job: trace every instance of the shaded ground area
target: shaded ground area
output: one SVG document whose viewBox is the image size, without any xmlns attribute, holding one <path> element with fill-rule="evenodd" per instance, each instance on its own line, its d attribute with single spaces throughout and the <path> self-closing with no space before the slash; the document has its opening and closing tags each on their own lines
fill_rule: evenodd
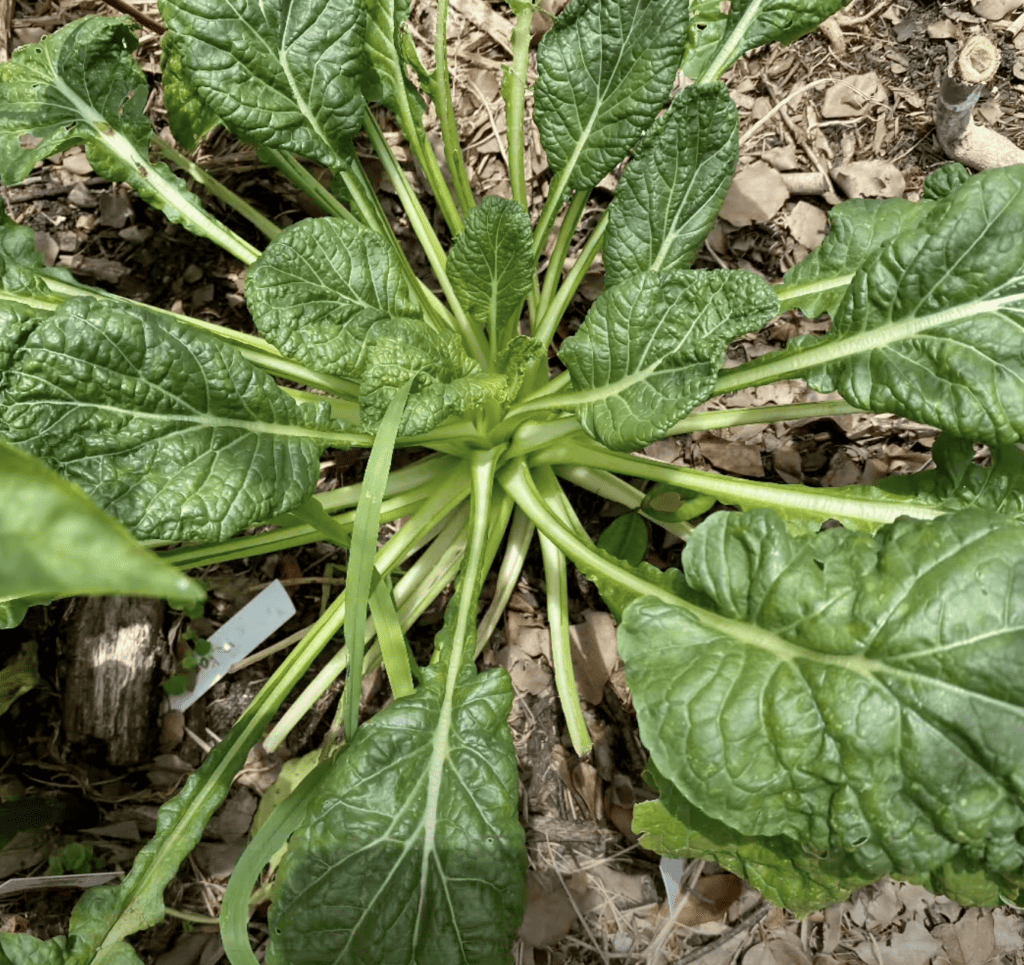
<svg viewBox="0 0 1024 965">
<path fill-rule="evenodd" d="M 485 660 L 508 668 L 517 692 L 511 720 L 520 762 L 521 806 L 531 856 L 531 904 L 516 961 L 545 963 L 660 962 L 915 965 L 981 965 L 1024 961 L 1021 917 L 1013 910 L 967 910 L 908 885 L 887 881 L 801 923 L 766 905 L 754 891 L 716 866 L 692 863 L 680 872 L 690 895 L 672 916 L 655 856 L 639 848 L 630 830 L 633 805 L 651 795 L 640 779 L 645 762 L 608 615 L 592 587 L 579 577 L 572 589 L 572 619 L 586 671 L 580 686 L 596 748 L 586 760 L 577 759 L 566 736 L 554 688 L 540 558 L 531 560 Z M 940 72 L 958 41 L 983 28 L 1003 47 L 1005 65 L 980 118 L 1021 143 L 1024 17 L 1004 7 L 857 1 L 830 24 L 789 48 L 762 48 L 735 67 L 729 85 L 741 113 L 741 158 L 736 186 L 696 265 L 752 269 L 773 282 L 822 239 L 829 208 L 848 196 L 919 196 L 924 177 L 944 161 L 933 140 L 931 112 Z M 65 871 L 126 870 L 154 828 L 156 811 L 232 725 L 281 658 L 275 653 L 221 682 L 179 722 L 164 718 L 155 703 L 140 721 L 136 758 L 111 766 L 106 744 L 68 741 L 66 692 L 73 640 L 98 614 L 82 602 L 34 610 L 24 625 L 0 640 L 0 659 L 34 646 L 41 680 L 2 716 L 0 784 L 12 793 L 60 790 L 75 795 L 66 821 L 59 828 L 22 835 L 0 854 L 0 877 L 41 874 L 57 857 Z M 124 189 L 95 176 L 80 149 L 48 161 L 22 185 L 2 191 L 10 216 L 33 228 L 48 262 L 127 297 L 249 330 L 240 265 L 215 247 L 170 224 Z M 657 444 L 647 453 L 667 461 L 744 477 L 819 485 L 845 485 L 928 468 L 935 430 L 892 417 L 845 417 L 699 433 Z M 287 758 L 309 751 L 326 732 L 341 687 L 336 685 L 303 720 L 277 755 L 254 755 L 206 838 L 168 889 L 165 903 L 179 915 L 133 940 L 144 960 L 165 965 L 215 965 L 223 957 L 213 918 L 260 798 Z M 500 77 L 511 48 L 508 8 L 480 0 L 454 0 L 449 43 L 460 131 L 476 193 L 509 196 Z M 205 618 L 190 626 L 162 607 L 149 618 L 147 644 L 157 652 L 155 676 L 173 674 L 186 628 L 206 636 L 275 577 L 288 587 L 298 612 L 273 639 L 282 639 L 315 621 L 345 557 L 327 543 L 211 568 L 201 574 L 213 590 Z M 197 159 L 281 226 L 316 212 L 248 149 L 218 133 L 203 143 Z M 52 888 L 0 897 L 0 928 L 46 936 L 63 933 L 78 891 Z M 17 2 L 10 23 L 10 48 L 32 41 L 98 5 Z M 790 315 L 729 351 L 732 365 L 776 349 L 796 335 L 825 329 L 828 323 Z M 784 382 L 708 403 L 708 408 L 823 399 L 800 382 Z M 367 152 L 366 167 L 423 277 L 427 274 L 389 184 Z M 324 486 L 331 488 L 359 481 L 361 456 L 338 452 L 325 461 Z M 560 334 L 569 336 L 603 287 L 599 261 L 576 298 Z M 581 491 L 576 509 L 595 535 L 612 519 L 616 508 Z M 413 33 L 430 68 L 433 6 L 414 2 Z M 528 125 L 527 178 L 540 189 L 548 177 L 537 131 Z M 426 654 L 444 612 L 437 605 L 413 631 L 413 649 Z M 145 29 L 139 54 L 147 72 L 159 78 L 158 34 Z M 614 174 L 597 189 L 583 224 L 591 227 L 615 190 Z M 651 546 L 650 562 L 674 566 L 681 546 L 667 537 Z M 366 680 L 367 714 L 390 697 L 382 673 Z M 250 225 L 210 201 L 211 208 L 249 241 L 260 242 Z M 153 94 L 157 127 L 165 126 L 157 93 Z M 155 2 L 137 8 L 157 18 Z"/>
</svg>

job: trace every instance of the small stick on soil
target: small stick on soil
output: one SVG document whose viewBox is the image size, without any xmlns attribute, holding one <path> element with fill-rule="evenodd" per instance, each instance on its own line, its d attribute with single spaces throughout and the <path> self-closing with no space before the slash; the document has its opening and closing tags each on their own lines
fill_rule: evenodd
<svg viewBox="0 0 1024 965">
<path fill-rule="evenodd" d="M 120 12 L 125 14 L 136 20 L 139 24 L 160 35 L 166 32 L 166 26 L 162 23 L 152 18 L 138 9 L 128 0 L 104 0 L 107 4 Z"/>
<path fill-rule="evenodd" d="M 973 123 L 972 112 L 986 86 L 995 77 L 1000 61 L 999 50 L 990 39 L 979 34 L 968 40 L 942 79 L 935 109 L 936 133 L 941 147 L 948 157 L 976 170 L 984 170 L 1024 163 L 1024 151 L 1001 134 Z"/>
</svg>

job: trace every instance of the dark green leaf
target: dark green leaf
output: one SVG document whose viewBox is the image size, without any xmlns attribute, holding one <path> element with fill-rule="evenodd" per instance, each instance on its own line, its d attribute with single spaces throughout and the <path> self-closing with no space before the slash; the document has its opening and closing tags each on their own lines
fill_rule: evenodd
<svg viewBox="0 0 1024 965">
<path fill-rule="evenodd" d="M 197 198 L 185 189 L 184 183 L 163 164 L 146 166 L 152 127 L 144 112 L 148 96 L 146 77 L 131 55 L 138 44 L 127 19 L 94 16 L 79 19 L 35 44 L 19 48 L 8 63 L 0 64 L 0 179 L 9 184 L 23 180 L 38 162 L 71 146 L 84 144 L 89 161 L 99 176 L 129 183 L 144 200 L 166 213 L 168 218 L 200 234 L 209 235 L 207 219 Z"/>
<path fill-rule="evenodd" d="M 532 285 L 534 274 L 532 231 L 529 215 L 520 203 L 496 197 L 486 197 L 466 216 L 465 227 L 458 237 L 448 257 L 447 272 L 463 308 L 478 327 L 490 330 L 494 344 L 503 349 L 518 333 L 521 306 Z"/>
<path fill-rule="evenodd" d="M 784 837 L 820 854 L 838 856 L 846 875 L 876 877 L 889 873 L 928 885 L 954 867 L 963 891 L 944 893 L 967 905 L 990 896 L 994 879 L 1024 885 L 1024 807 L 1024 744 L 1018 739 L 1024 714 L 1024 650 L 1020 645 L 1024 628 L 1024 526 L 995 515 L 971 510 L 926 522 L 904 518 L 870 536 L 840 529 L 794 538 L 771 512 L 715 515 L 691 534 L 682 558 L 688 583 L 716 601 L 712 612 L 703 613 L 646 599 L 628 606 L 618 638 L 644 741 L 660 773 L 703 813 L 749 837 Z"/>
<path fill-rule="evenodd" d="M 247 302 L 258 329 L 265 338 L 287 355 L 318 370 L 358 380 L 367 364 L 367 336 L 371 328 L 383 319 L 418 316 L 419 309 L 409 289 L 394 249 L 369 229 L 335 217 L 301 220 L 272 241 L 246 276 Z"/>
<path fill-rule="evenodd" d="M 190 153 L 196 150 L 199 142 L 219 121 L 218 117 L 200 100 L 189 81 L 182 57 L 182 50 L 179 35 L 172 30 L 162 36 L 161 78 L 164 104 L 167 114 L 167 120 L 175 139 L 183 150 Z"/>
<path fill-rule="evenodd" d="M 608 211 L 609 222 L 603 250 L 607 286 L 613 286 L 629 275 L 645 269 L 668 270 L 688 267 L 714 223 L 733 177 L 738 156 L 738 118 L 736 108 L 724 84 L 692 85 L 681 92 L 643 141 L 635 157 L 627 167 Z"/>
<path fill-rule="evenodd" d="M 912 230 L 933 206 L 928 202 L 913 203 L 903 199 L 853 199 L 837 205 L 830 212 L 830 231 L 823 243 L 786 274 L 784 290 L 779 294 L 786 306 L 798 308 L 811 319 L 825 313 L 834 314 L 845 296 L 854 273 L 881 247 L 905 230 Z"/>
<path fill-rule="evenodd" d="M 0 438 L 0 544 L 5 548 L 0 557 L 0 601 L 7 602 L 22 597 L 122 594 L 163 597 L 176 601 L 202 601 L 206 591 L 135 541 L 125 528 L 105 514 L 77 487 L 19 449 Z"/>
<path fill-rule="evenodd" d="M 535 91 L 535 118 L 550 165 L 557 174 L 569 170 L 568 186 L 575 188 L 592 188 L 624 158 L 667 101 L 682 56 L 687 30 L 686 0 L 574 0 L 557 18 L 538 49 L 538 79 Z"/>
<path fill-rule="evenodd" d="M 35 232 L 27 226 L 15 223 L 0 211 L 0 289 L 9 292 L 32 292 L 43 294 L 50 292 L 42 279 L 47 276 L 68 283 L 75 283 L 73 275 L 65 269 L 45 266 L 42 256 L 35 245 Z M 0 358 L 0 371 L 4 368 L 2 356 Z"/>
<path fill-rule="evenodd" d="M 943 433 L 936 442 L 932 451 L 937 469 L 906 475 L 891 476 L 876 483 L 876 488 L 884 492 L 912 498 L 916 501 L 940 507 L 947 511 L 974 507 L 992 510 L 1024 522 L 1024 452 L 1015 444 L 994 447 L 992 451 L 992 467 L 983 467 L 973 463 L 974 449 L 969 442 Z"/>
<path fill-rule="evenodd" d="M 835 354 L 827 369 L 841 395 L 853 404 L 872 411 L 894 413 L 947 430 L 955 435 L 996 445 L 1024 439 L 1024 166 L 988 170 L 972 177 L 940 202 L 922 202 L 933 207 L 913 228 L 897 235 L 859 269 L 823 343 Z"/>
<path fill-rule="evenodd" d="M 661 793 L 658 800 L 638 804 L 634 810 L 633 831 L 641 835 L 641 846 L 669 857 L 686 857 L 715 862 L 750 882 L 769 901 L 801 917 L 819 909 L 841 902 L 856 888 L 872 882 L 875 878 L 845 866 L 842 856 L 818 855 L 807 850 L 799 843 L 782 836 L 764 837 L 744 835 L 728 825 L 704 814 L 667 781 L 659 778 L 655 768 L 649 766 L 647 776 Z"/>
<path fill-rule="evenodd" d="M 718 17 L 713 14 L 705 21 L 717 36 L 721 30 L 721 38 L 713 54 L 703 58 L 702 79 L 716 79 L 745 53 L 759 46 L 775 42 L 790 43 L 812 30 L 831 15 L 846 5 L 846 0 L 733 0 L 729 7 L 724 27 L 719 26 Z M 709 63 L 716 65 L 713 77 L 704 77 Z"/>
<path fill-rule="evenodd" d="M 969 170 L 960 163 L 949 163 L 934 171 L 927 177 L 924 184 L 923 197 L 929 200 L 941 200 L 968 180 L 971 175 Z"/>
<path fill-rule="evenodd" d="M 160 0 L 160 12 L 176 39 L 187 82 L 210 111 L 238 138 L 264 147 L 290 151 L 335 169 L 345 166 L 351 151 L 351 137 L 360 129 L 364 101 L 359 87 L 365 70 L 366 5 L 348 0 L 268 0 L 259 3 L 249 0 L 229 6 L 216 0 Z"/>
<path fill-rule="evenodd" d="M 647 524 L 638 513 L 628 513 L 614 519 L 602 532 L 596 544 L 602 550 L 625 561 L 633 566 L 638 566 L 646 558 L 649 542 L 649 534 Z"/>
<path fill-rule="evenodd" d="M 63 936 L 44 941 L 32 935 L 20 933 L 0 933 L 0 964 L 5 965 L 64 965 L 67 960 L 67 939 Z"/>
<path fill-rule="evenodd" d="M 630 276 L 625 282 L 606 291 L 594 304 L 579 332 L 564 342 L 560 354 L 584 403 L 579 416 L 586 431 L 612 449 L 635 451 L 664 436 L 671 427 L 712 394 L 726 348 L 738 335 L 759 330 L 777 314 L 777 299 L 769 286 L 753 273 L 742 271 L 645 272 Z"/>
<path fill-rule="evenodd" d="M 152 318 L 142 309 L 117 308 L 84 298 L 74 299 L 24 332 L 0 388 L 0 432 L 13 442 L 50 465 L 141 538 L 219 540 L 255 522 L 287 511 L 312 492 L 319 474 L 319 455 L 329 442 L 332 425 L 327 404 L 303 407 L 281 392 L 270 377 L 247 362 L 234 347 L 192 329 Z"/>
<path fill-rule="evenodd" d="M 295 965 L 452 962 L 505 965 L 525 906 L 525 845 L 518 818 L 515 756 L 507 723 L 513 693 L 506 673 L 464 670 L 450 689 L 442 667 L 424 667 L 424 682 L 413 695 L 398 699 L 362 726 L 311 803 L 309 824 L 294 835 L 278 873 L 271 912 L 268 965 Z"/>
</svg>

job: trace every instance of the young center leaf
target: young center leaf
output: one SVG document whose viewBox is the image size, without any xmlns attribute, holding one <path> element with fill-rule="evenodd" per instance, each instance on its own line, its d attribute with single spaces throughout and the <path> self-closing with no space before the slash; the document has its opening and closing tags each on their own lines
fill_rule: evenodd
<svg viewBox="0 0 1024 965">
<path fill-rule="evenodd" d="M 206 596 L 203 588 L 134 540 L 124 527 L 100 511 L 84 492 L 32 457 L 0 438 L 0 541 L 5 551 L 0 556 L 0 612 L 6 606 L 13 619 L 6 621 L 0 614 L 0 626 L 17 623 L 32 598 L 49 600 L 70 595 L 127 594 L 162 597 L 179 602 L 199 602 Z"/>
<path fill-rule="evenodd" d="M 518 821 L 516 764 L 507 719 L 513 697 L 507 673 L 464 668 L 448 695 L 446 676 L 456 668 L 423 667 L 424 681 L 412 695 L 398 699 L 363 725 L 310 805 L 310 820 L 293 838 L 278 872 L 271 909 L 268 965 L 326 965 L 339 962 L 380 963 L 472 962 L 478 965 L 504 965 L 523 914 L 525 859 L 524 831 Z"/>
<path fill-rule="evenodd" d="M 492 345 L 499 349 L 504 348 L 518 334 L 519 312 L 533 282 L 532 231 L 528 212 L 517 202 L 496 197 L 486 197 L 467 214 L 464 229 L 458 237 L 448 257 L 447 272 L 462 306 L 478 326 L 489 330 Z"/>
<path fill-rule="evenodd" d="M 246 276 L 246 299 L 259 332 L 283 353 L 320 371 L 358 380 L 367 362 L 367 334 L 382 319 L 420 316 L 420 311 L 403 276 L 397 253 L 370 229 L 336 218 L 317 218 L 298 222 L 272 241 Z"/>
<path fill-rule="evenodd" d="M 645 269 L 662 270 L 688 268 L 715 221 L 732 179 L 738 157 L 738 114 L 725 86 L 717 83 L 687 87 L 676 97 L 666 113 L 657 120 L 624 173 L 608 211 L 608 227 L 603 250 L 607 286 L 612 287 L 627 276 Z"/>
<path fill-rule="evenodd" d="M 364 102 L 360 87 L 366 67 L 364 46 L 367 22 L 367 4 L 345 0 L 307 0 L 297 3 L 279 0 L 225 4 L 215 0 L 160 0 L 160 13 L 175 36 L 173 42 L 185 75 L 201 102 L 240 140 L 295 153 L 333 169 L 344 167 L 351 152 L 351 138 L 360 128 Z"/>
<path fill-rule="evenodd" d="M 557 18 L 538 49 L 538 79 L 535 91 L 535 118 L 552 170 L 565 177 L 570 188 L 592 188 L 622 160 L 667 102 L 682 56 L 687 34 L 687 5 L 679 0 L 576 0 Z"/>
<path fill-rule="evenodd" d="M 712 394 L 725 350 L 737 336 L 763 328 L 777 313 L 777 299 L 769 286 L 753 273 L 742 271 L 647 271 L 630 276 L 626 281 L 606 291 L 594 304 L 579 332 L 564 342 L 559 356 L 569 369 L 577 393 L 570 397 L 579 407 L 579 418 L 586 431 L 612 449 L 633 451 L 663 437 L 670 428 Z"/>
<path fill-rule="evenodd" d="M 361 385 L 360 412 L 364 427 L 370 432 L 377 426 L 396 391 L 409 380 L 413 380 L 412 394 L 406 406 L 400 434 L 405 436 L 424 434 L 451 415 L 470 415 L 489 402 L 506 403 L 516 396 L 529 365 L 543 356 L 543 348 L 535 339 L 520 336 L 515 338 L 498 357 L 493 371 L 485 371 L 466 354 L 459 339 L 452 333 L 439 334 L 420 319 L 405 318 L 384 321 L 375 326 L 368 337 L 367 362 Z"/>
<path fill-rule="evenodd" d="M 716 602 L 709 614 L 643 598 L 627 607 L 618 638 L 643 737 L 658 771 L 704 814 L 762 842 L 779 835 L 823 856 L 840 855 L 846 873 L 874 879 L 888 873 L 929 886 L 964 904 L 986 903 L 998 887 L 1013 895 L 1024 883 L 1024 807 L 1024 746 L 1021 742 L 1024 614 L 1015 601 L 1024 577 L 1024 526 L 993 514 L 970 510 L 926 522 L 904 518 L 870 536 L 839 528 L 796 538 L 771 511 L 715 515 L 693 532 L 682 555 L 687 581 Z"/>
<path fill-rule="evenodd" d="M 203 333 L 155 319 L 144 311 L 83 298 L 69 301 L 54 313 L 16 325 L 0 317 L 0 353 L 11 360 L 0 382 L 0 433 L 80 486 L 105 511 L 123 523 L 140 539 L 222 540 L 248 525 L 289 510 L 312 492 L 319 474 L 319 455 L 333 438 L 328 405 L 300 406 L 279 389 L 271 377 L 246 361 L 237 349 Z"/>
</svg>

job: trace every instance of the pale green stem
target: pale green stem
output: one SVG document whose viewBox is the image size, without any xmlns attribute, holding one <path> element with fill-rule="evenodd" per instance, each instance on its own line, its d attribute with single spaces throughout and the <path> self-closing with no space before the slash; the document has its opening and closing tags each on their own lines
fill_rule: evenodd
<svg viewBox="0 0 1024 965">
<path fill-rule="evenodd" d="M 481 331 L 472 325 L 460 303 L 446 272 L 446 256 L 439 240 L 419 201 L 390 150 L 370 111 L 364 111 L 365 128 L 373 146 L 402 202 L 405 212 L 447 300 L 454 319 L 456 329 L 461 336 L 466 349 L 485 370 L 488 363 L 488 350 Z"/>
<path fill-rule="evenodd" d="M 108 144 L 108 148 L 137 171 L 144 172 L 148 186 L 164 206 L 177 214 L 182 224 L 195 234 L 208 238 L 245 264 L 250 266 L 259 257 L 260 251 L 237 235 L 205 210 L 194 195 L 183 191 L 139 153 L 128 139 L 102 121 L 101 131 Z M 89 114 L 96 113 L 88 109 Z"/>
<path fill-rule="evenodd" d="M 702 83 L 710 83 L 718 80 L 723 73 L 744 53 L 744 39 L 756 19 L 762 12 L 762 3 L 751 3 L 744 12 L 730 34 L 719 41 L 719 48 L 713 59 L 707 66 L 698 80 Z"/>
<path fill-rule="evenodd" d="M 154 133 L 150 138 L 150 144 L 171 161 L 184 170 L 210 193 L 250 222 L 270 240 L 278 236 L 283 230 L 259 212 L 208 172 Z"/>
<path fill-rule="evenodd" d="M 542 531 L 539 538 L 544 566 L 549 630 L 556 687 L 569 734 L 576 752 L 581 757 L 591 749 L 593 745 L 582 711 L 572 660 L 572 647 L 569 628 L 568 607 L 568 582 L 565 556 Z M 554 490 L 562 491 L 551 469 L 541 468 L 536 475 L 537 488 L 549 507 L 553 509 L 561 503 Z"/>
<path fill-rule="evenodd" d="M 573 196 L 563 218 L 547 268 L 543 287 L 537 307 L 537 314 L 543 319 L 558 286 L 562 279 L 562 272 L 567 254 L 580 220 L 590 197 L 590 191 L 577 191 Z"/>
<path fill-rule="evenodd" d="M 693 524 L 686 522 L 664 522 L 646 514 L 640 509 L 646 494 L 610 472 L 572 465 L 554 465 L 554 471 L 558 476 L 605 499 L 618 503 L 632 510 L 637 511 L 649 521 L 680 538 L 685 540 L 694 528 Z"/>
<path fill-rule="evenodd" d="M 600 449 L 582 440 L 572 446 L 556 445 L 536 453 L 531 461 L 536 464 L 573 464 L 643 478 L 711 496 L 726 505 L 739 506 L 744 509 L 767 507 L 784 514 L 819 521 L 831 519 L 863 525 L 871 528 L 894 521 L 903 514 L 929 520 L 944 514 L 942 510 L 908 501 L 874 498 L 871 486 L 849 487 L 864 490 L 864 496 L 829 489 L 761 482 L 718 475 L 685 467 L 670 465 L 646 458 Z"/>
<path fill-rule="evenodd" d="M 458 508 L 468 493 L 468 485 L 463 488 L 454 511 L 447 505 L 434 513 L 422 510 L 380 550 L 375 561 L 375 567 L 384 577 L 420 547 L 421 539 L 433 529 L 443 515 L 448 515 L 448 522 L 422 559 L 430 558 L 435 569 L 441 569 L 441 561 L 449 548 L 455 543 L 466 522 L 466 508 Z M 348 647 L 341 647 L 318 673 L 314 679 L 292 703 L 264 740 L 264 748 L 271 754 L 279 748 L 291 730 L 349 665 Z M 414 565 L 396 585 L 394 590 L 402 618 L 403 629 L 407 629 L 434 597 L 427 600 L 416 614 L 407 605 L 421 587 L 428 585 L 426 577 Z M 338 596 L 318 623 L 322 623 L 328 614 L 332 614 L 333 635 L 343 626 L 345 613 L 345 593 Z M 372 619 L 367 622 L 365 640 L 372 639 L 373 624 Z M 447 573 L 445 582 L 437 586 L 436 597 L 450 581 L 451 575 Z M 399 539 L 411 527 L 415 531 L 412 538 Z M 372 661 L 374 655 L 372 649 L 367 655 L 367 660 Z M 371 669 L 372 663 L 364 663 L 364 671 Z"/>
<path fill-rule="evenodd" d="M 494 471 L 500 449 L 474 451 L 470 468 L 471 492 L 469 531 L 469 542 L 458 585 L 455 621 L 451 638 L 451 649 L 447 652 L 435 651 L 432 662 L 442 662 L 448 669 L 445 700 L 449 703 L 453 692 L 454 682 L 460 675 L 459 669 L 465 661 L 472 659 L 475 649 L 467 646 L 472 635 L 475 644 L 475 625 L 480 592 L 486 572 L 484 561 L 491 530 L 490 523 Z"/>
<path fill-rule="evenodd" d="M 282 172 L 293 185 L 302 191 L 328 215 L 340 217 L 353 223 L 359 223 L 357 219 L 340 200 L 336 197 L 290 153 L 271 149 L 264 149 L 271 163 Z"/>
<path fill-rule="evenodd" d="M 742 425 L 772 424 L 814 418 L 827 418 L 840 415 L 862 413 L 863 410 L 844 401 L 831 401 L 726 409 L 691 414 L 674 426 L 666 433 L 666 437 L 701 431 L 710 431 Z"/>
<path fill-rule="evenodd" d="M 608 222 L 606 212 L 601 218 L 586 242 L 582 251 L 541 318 L 534 335 L 545 345 L 549 345 L 569 304 L 601 249 Z"/>
<path fill-rule="evenodd" d="M 539 262 L 541 256 L 546 246 L 548 238 L 555 220 L 564 202 L 562 196 L 565 194 L 572 171 L 574 165 L 569 165 L 558 173 L 549 188 L 549 193 L 537 225 L 534 231 L 534 244 L 533 257 L 535 263 Z"/>
<path fill-rule="evenodd" d="M 508 529 L 506 547 L 497 577 L 494 596 L 478 628 L 476 651 L 477 657 L 481 653 L 497 626 L 514 591 L 525 562 L 527 552 L 535 530 L 533 523 L 517 508 L 513 515 L 511 525 Z"/>
<path fill-rule="evenodd" d="M 511 40 L 513 55 L 511 71 L 507 81 L 506 111 L 509 171 L 512 197 L 529 210 L 530 200 L 528 196 L 525 171 L 525 102 L 527 90 L 527 76 L 534 5 L 513 1 L 512 5 L 516 18 Z"/>
<path fill-rule="evenodd" d="M 852 273 L 800 283 L 780 283 L 773 287 L 779 300 L 779 315 L 799 306 L 800 302 L 812 295 L 816 295 L 831 291 L 847 289 L 854 276 Z"/>
<path fill-rule="evenodd" d="M 464 216 L 474 207 L 475 201 L 464 162 L 452 97 L 451 81 L 447 58 L 447 33 L 449 0 L 438 0 L 434 48 L 435 60 L 434 85 L 436 96 L 435 106 L 441 128 L 445 156 L 459 205 Z"/>
<path fill-rule="evenodd" d="M 584 437 L 578 420 L 574 416 L 549 422 L 541 423 L 530 422 L 518 429 L 505 453 L 505 459 L 515 459 L 551 445 L 570 436 L 578 434 Z"/>
</svg>

